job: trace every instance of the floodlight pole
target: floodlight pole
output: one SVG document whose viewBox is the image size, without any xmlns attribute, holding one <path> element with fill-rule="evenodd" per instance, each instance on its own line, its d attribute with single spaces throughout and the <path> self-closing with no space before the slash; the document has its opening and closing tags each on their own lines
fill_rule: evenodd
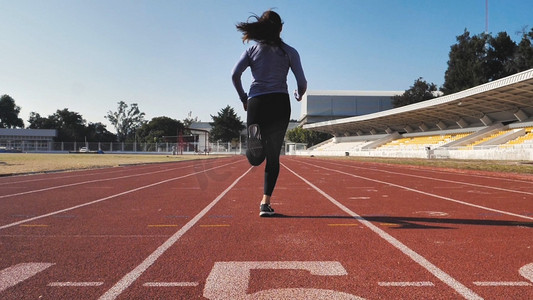
<svg viewBox="0 0 533 300">
<path fill-rule="evenodd" d="M 485 25 L 485 33 L 488 34 L 488 30 L 489 22 L 488 17 L 489 19 L 488 10 L 488 0 L 485 0 L 485 18 L 486 16 Z"/>
</svg>

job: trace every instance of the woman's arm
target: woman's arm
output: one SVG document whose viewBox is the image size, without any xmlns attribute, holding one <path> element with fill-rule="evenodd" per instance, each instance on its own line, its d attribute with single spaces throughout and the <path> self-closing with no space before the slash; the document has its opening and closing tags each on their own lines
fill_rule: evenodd
<svg viewBox="0 0 533 300">
<path fill-rule="evenodd" d="M 248 97 L 242 86 L 242 83 L 241 78 L 242 74 L 246 69 L 249 65 L 247 52 L 245 51 L 241 56 L 239 60 L 234 67 L 232 71 L 232 81 L 235 88 L 238 94 L 240 99 L 243 103 L 247 102 Z"/>
<path fill-rule="evenodd" d="M 295 93 L 296 100 L 300 101 L 305 93 L 307 89 L 307 81 L 303 70 L 298 52 L 295 49 L 291 54 L 291 69 L 293 73 L 295 76 L 297 83 L 297 93 Z"/>
</svg>

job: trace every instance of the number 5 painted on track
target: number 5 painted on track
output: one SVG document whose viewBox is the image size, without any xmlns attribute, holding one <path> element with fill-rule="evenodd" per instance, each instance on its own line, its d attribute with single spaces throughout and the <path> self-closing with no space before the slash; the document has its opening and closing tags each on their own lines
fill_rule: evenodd
<svg viewBox="0 0 533 300">
<path fill-rule="evenodd" d="M 308 288 L 294 288 L 272 289 L 262 291 L 252 294 L 246 294 L 250 278 L 250 270 L 255 269 L 284 269 L 305 270 L 309 271 L 312 275 L 323 276 L 337 276 L 348 275 L 343 266 L 339 262 L 325 261 L 321 262 L 303 261 L 281 261 L 279 262 L 216 262 L 208 277 L 204 290 L 204 297 L 211 299 L 306 299 L 353 299 L 361 300 L 362 298 L 346 293 L 332 290 Z"/>
</svg>

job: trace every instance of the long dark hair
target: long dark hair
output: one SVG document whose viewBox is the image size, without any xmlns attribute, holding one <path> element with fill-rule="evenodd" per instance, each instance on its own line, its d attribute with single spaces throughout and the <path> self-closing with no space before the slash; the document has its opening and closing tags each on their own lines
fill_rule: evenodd
<svg viewBox="0 0 533 300">
<path fill-rule="evenodd" d="M 245 42 L 252 40 L 262 43 L 279 46 L 282 42 L 280 35 L 282 29 L 283 23 L 279 14 L 271 10 L 266 10 L 259 18 L 256 14 L 251 16 L 247 19 L 256 18 L 256 22 L 241 22 L 236 25 L 237 30 L 243 33 L 242 40 Z"/>
</svg>

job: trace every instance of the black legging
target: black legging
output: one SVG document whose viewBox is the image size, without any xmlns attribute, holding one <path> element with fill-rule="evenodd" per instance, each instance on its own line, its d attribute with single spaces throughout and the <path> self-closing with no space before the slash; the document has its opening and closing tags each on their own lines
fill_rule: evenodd
<svg viewBox="0 0 533 300">
<path fill-rule="evenodd" d="M 266 156 L 266 160 L 264 180 L 264 194 L 271 197 L 279 174 L 280 166 L 279 158 L 281 149 L 289 121 L 291 112 L 289 95 L 284 93 L 273 93 L 258 96 L 248 100 L 247 115 L 247 125 L 255 124 L 259 124 L 261 135 Z"/>
</svg>

